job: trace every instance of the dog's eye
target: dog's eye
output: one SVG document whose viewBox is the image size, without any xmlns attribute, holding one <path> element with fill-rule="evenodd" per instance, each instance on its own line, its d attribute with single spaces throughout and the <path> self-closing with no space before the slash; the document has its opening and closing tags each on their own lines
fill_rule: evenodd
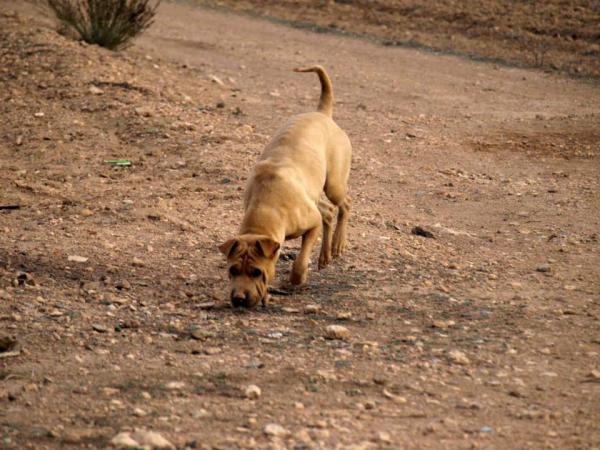
<svg viewBox="0 0 600 450">
<path fill-rule="evenodd" d="M 239 276 L 241 272 L 239 268 L 235 266 L 231 266 L 229 269 L 229 274 L 234 277 L 237 276 Z"/>
<path fill-rule="evenodd" d="M 251 277 L 256 278 L 260 277 L 262 276 L 262 272 L 261 270 L 257 268 L 252 268 L 250 272 Z"/>
</svg>

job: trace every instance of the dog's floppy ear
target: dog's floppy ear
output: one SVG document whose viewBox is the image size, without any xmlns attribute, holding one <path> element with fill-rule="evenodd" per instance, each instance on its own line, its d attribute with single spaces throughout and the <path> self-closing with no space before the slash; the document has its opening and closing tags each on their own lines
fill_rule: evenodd
<svg viewBox="0 0 600 450">
<path fill-rule="evenodd" d="M 280 247 L 280 244 L 269 238 L 265 237 L 257 240 L 256 245 L 257 247 L 264 257 L 269 258 L 273 258 Z"/>
<path fill-rule="evenodd" d="M 233 252 L 235 248 L 238 244 L 238 240 L 235 238 L 229 240 L 222 244 L 218 247 L 221 253 L 222 253 L 226 256 L 228 256 Z"/>
</svg>

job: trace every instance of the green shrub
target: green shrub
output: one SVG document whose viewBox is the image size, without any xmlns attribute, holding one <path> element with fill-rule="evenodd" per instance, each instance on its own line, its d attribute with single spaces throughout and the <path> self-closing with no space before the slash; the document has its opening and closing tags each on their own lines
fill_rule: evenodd
<svg viewBox="0 0 600 450">
<path fill-rule="evenodd" d="M 149 0 L 47 0 L 48 4 L 65 28 L 73 30 L 86 42 L 99 45 L 112 50 L 117 50 L 126 47 L 131 39 L 149 27 L 153 22 L 160 0 L 151 5 Z"/>
</svg>

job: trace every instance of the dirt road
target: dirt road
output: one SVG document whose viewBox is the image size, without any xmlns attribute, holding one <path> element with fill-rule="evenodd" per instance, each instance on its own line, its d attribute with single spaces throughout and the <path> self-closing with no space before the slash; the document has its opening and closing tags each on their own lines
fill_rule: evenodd
<svg viewBox="0 0 600 450">
<path fill-rule="evenodd" d="M 297 30 L 246 17 L 165 2 L 155 24 L 133 49 L 119 55 L 67 42 L 19 2 L 1 0 L 0 9 L 19 12 L 2 16 L 4 30 L 0 143 L 0 204 L 22 203 L 22 210 L 0 212 L 0 326 L 23 347 L 20 355 L 0 359 L 0 448 L 105 448 L 116 433 L 141 428 L 157 431 L 179 448 L 410 449 L 435 448 L 597 448 L 600 444 L 600 185 L 600 90 L 597 86 L 550 75 Z M 334 119 L 348 132 L 354 148 L 351 190 L 353 199 L 348 254 L 323 271 L 311 271 L 307 288 L 290 292 L 284 284 L 267 309 L 233 311 L 226 302 L 224 262 L 215 247 L 236 232 L 241 216 L 241 194 L 247 174 L 268 138 L 287 116 L 316 108 L 318 79 L 290 70 L 311 63 L 322 63 L 332 75 L 336 97 Z M 325 328 L 334 323 L 350 330 L 349 340 L 325 340 Z M 111 169 L 105 159 L 130 158 L 134 166 Z M 248 385 L 258 385 L 262 394 L 256 399 L 245 398 Z M 280 261 L 278 278 L 285 280 L 290 261 Z M 416 225 L 433 233 L 431 238 L 411 234 Z M 290 243 L 284 255 L 292 259 L 298 244 Z"/>
</svg>

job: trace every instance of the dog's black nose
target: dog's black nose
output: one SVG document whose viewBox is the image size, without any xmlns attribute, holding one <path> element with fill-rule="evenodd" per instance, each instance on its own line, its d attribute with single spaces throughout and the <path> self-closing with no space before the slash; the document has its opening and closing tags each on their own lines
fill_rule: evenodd
<svg viewBox="0 0 600 450">
<path fill-rule="evenodd" d="M 248 300 L 248 296 L 247 292 L 246 294 L 239 292 L 232 291 L 231 296 L 231 301 L 233 306 L 236 307 L 240 307 L 247 306 Z"/>
</svg>

